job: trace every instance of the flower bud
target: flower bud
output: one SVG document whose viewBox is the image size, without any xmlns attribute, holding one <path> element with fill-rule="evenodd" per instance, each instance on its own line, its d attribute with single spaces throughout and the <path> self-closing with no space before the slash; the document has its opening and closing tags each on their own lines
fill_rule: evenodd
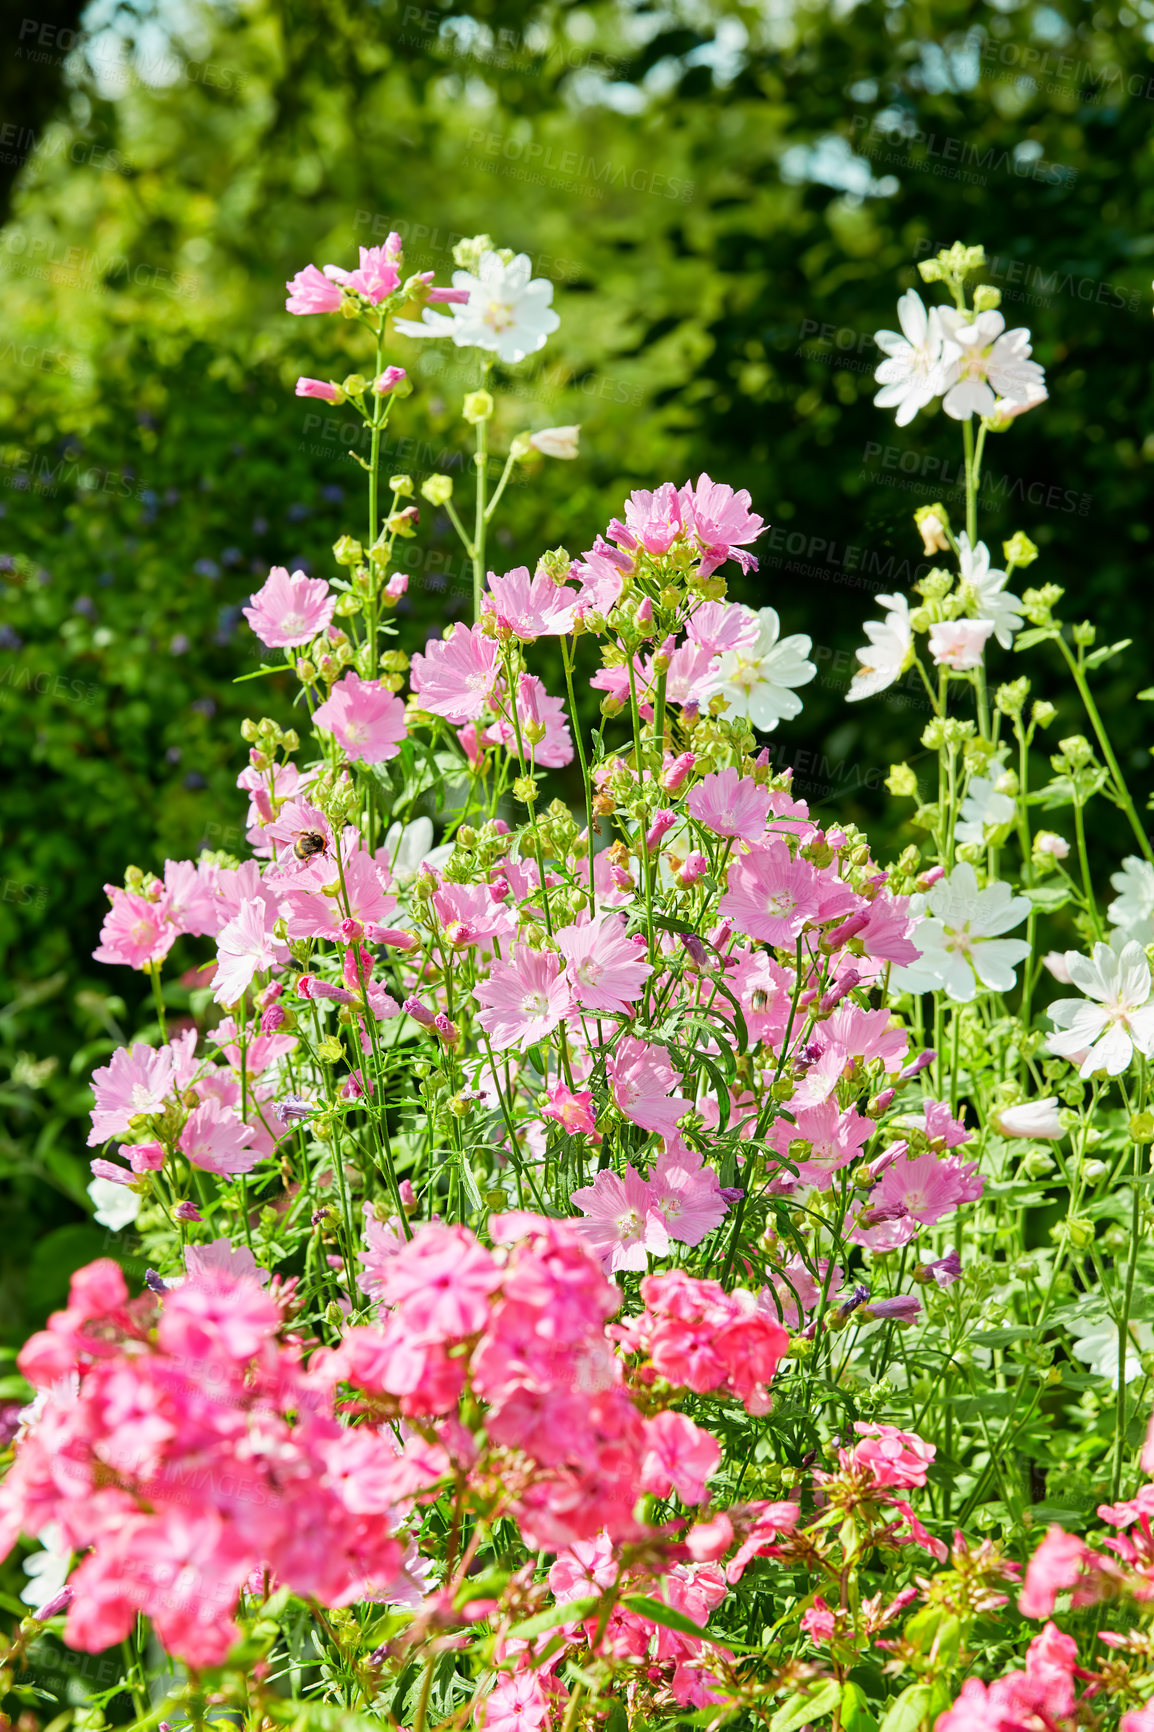
<svg viewBox="0 0 1154 1732">
<path fill-rule="evenodd" d="M 428 476 L 422 484 L 420 490 L 421 496 L 431 504 L 438 507 L 444 505 L 451 499 L 453 492 L 453 481 L 451 476 L 439 473 Z"/>
<path fill-rule="evenodd" d="M 494 411 L 494 400 L 487 390 L 482 389 L 467 394 L 464 400 L 462 414 L 468 424 L 477 425 L 490 419 Z"/>
</svg>

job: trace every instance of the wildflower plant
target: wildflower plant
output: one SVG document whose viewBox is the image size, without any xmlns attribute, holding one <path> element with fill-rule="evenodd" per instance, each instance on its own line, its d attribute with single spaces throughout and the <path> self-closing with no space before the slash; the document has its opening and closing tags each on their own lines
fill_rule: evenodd
<svg viewBox="0 0 1154 1732">
<path fill-rule="evenodd" d="M 136 1728 L 241 1713 L 252 1727 L 470 1727 L 520 1732 L 683 1725 L 961 1732 L 1153 1725 L 1149 1258 L 1154 855 L 1092 697 L 1091 674 L 1120 650 L 1058 620 L 1059 587 L 1009 589 L 1038 552 L 1020 531 L 995 565 L 976 522 L 984 447 L 1046 396 L 1026 331 L 1006 331 L 977 248 L 956 247 L 920 267 L 950 298 L 929 310 L 910 289 L 882 346 L 879 403 L 906 425 L 934 401 L 963 426 L 965 528 L 936 505 L 915 514 L 932 569 L 912 596 L 884 596 L 847 698 L 864 702 L 911 672 L 926 690 L 928 761 L 891 768 L 890 791 L 912 804 L 916 841 L 885 862 L 854 827 L 814 815 L 758 737 L 796 716 L 815 668 L 787 610 L 729 602 L 728 574 L 755 571 L 762 523 L 750 497 L 706 476 L 638 491 L 578 558 L 558 547 L 502 574 L 488 570 L 489 529 L 517 465 L 576 458 L 576 428 L 516 433 L 488 492 L 498 381 L 557 329 L 551 286 L 483 236 L 460 246 L 452 287 L 404 274 L 396 236 L 352 269 L 307 266 L 289 285 L 288 311 L 363 325 L 371 371 L 297 391 L 360 412 L 367 430 L 367 526 L 341 536 L 327 577 L 273 567 L 245 615 L 298 694 L 299 726 L 245 722 L 248 853 L 130 868 L 111 896 L 97 959 L 150 977 L 156 1021 L 92 1073 L 92 1199 L 100 1219 L 142 1253 L 144 1283 L 107 1258 L 77 1272 L 68 1301 L 18 1358 L 29 1391 L 0 1491 L 0 1550 L 35 1541 L 4 1679 L 18 1700 L 39 1701 L 47 1647 L 123 1655 L 123 1677 L 86 1710 L 97 1719 L 127 1690 Z M 475 349 L 478 381 L 461 406 L 478 458 L 471 502 L 448 475 L 382 477 L 379 441 L 408 388 L 393 335 Z M 397 543 L 421 533 L 425 506 L 447 514 L 475 570 L 473 615 L 407 652 L 399 646 Z M 1034 649 L 1062 657 L 1084 706 L 1088 733 L 1059 741 L 1045 786 L 1030 781 L 1053 712 L 1019 676 L 991 687 L 987 658 Z M 1090 872 L 1086 811 L 1112 801 L 1135 834 L 1103 910 Z M 580 682 L 600 694 L 600 726 L 584 730 Z M 174 952 L 196 985 L 179 1018 Z M 1036 824 L 1068 809 L 1074 838 Z"/>
</svg>

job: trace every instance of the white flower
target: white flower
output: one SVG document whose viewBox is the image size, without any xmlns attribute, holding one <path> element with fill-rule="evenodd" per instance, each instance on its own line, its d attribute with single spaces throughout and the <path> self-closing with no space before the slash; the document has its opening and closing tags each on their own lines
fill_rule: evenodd
<svg viewBox="0 0 1154 1732">
<path fill-rule="evenodd" d="M 1142 946 L 1131 941 L 1118 953 L 1106 943 L 1096 943 L 1089 959 L 1071 950 L 1064 954 L 1070 981 L 1085 997 L 1059 999 L 1050 1006 L 1048 1013 L 1059 1032 L 1049 1037 L 1050 1049 L 1060 1056 L 1070 1058 L 1084 1054 L 1079 1073 L 1085 1079 L 1100 1069 L 1113 1076 L 1123 1073 L 1132 1061 L 1134 1050 L 1149 1058 L 1154 1040 L 1154 1005 L 1151 1001 L 1151 974 Z"/>
<path fill-rule="evenodd" d="M 885 329 L 875 334 L 875 341 L 888 357 L 875 370 L 875 379 L 883 387 L 874 398 L 875 405 L 882 408 L 896 407 L 896 425 L 904 426 L 945 387 L 946 377 L 942 364 L 943 334 L 937 307 L 927 311 L 918 293 L 911 289 L 899 299 L 898 312 L 903 335 Z"/>
<path fill-rule="evenodd" d="M 1007 332 L 1001 312 L 986 311 L 973 316 L 943 307 L 938 314 L 945 336 L 942 355 L 947 375 L 943 408 L 950 417 L 964 421 L 974 414 L 993 417 L 997 411 L 999 397 L 1026 408 L 1036 399 L 1037 388 L 1044 385 L 1044 371 L 1038 363 L 1029 359 L 1032 349 L 1029 330 L 1023 327 Z"/>
<path fill-rule="evenodd" d="M 1144 946 L 1154 941 L 1154 865 L 1136 855 L 1123 859 L 1121 870 L 1111 876 L 1111 886 L 1119 893 L 1107 910 L 1108 921 L 1123 930 L 1125 937 Z"/>
<path fill-rule="evenodd" d="M 991 1116 L 994 1127 L 1003 1137 L 1059 1141 L 1065 1134 L 1059 1115 L 1057 1097 L 1051 1096 L 1005 1108 Z"/>
<path fill-rule="evenodd" d="M 777 727 L 782 717 L 790 719 L 800 714 L 803 705 L 792 688 L 806 684 L 816 676 L 816 666 L 807 659 L 812 639 L 799 633 L 779 640 L 780 621 L 774 608 L 762 608 L 755 614 L 746 608 L 740 611 L 758 627 L 754 639 L 722 654 L 703 685 L 708 696 L 720 694 L 726 699 L 726 711 L 750 721 L 755 728 L 767 733 Z"/>
<path fill-rule="evenodd" d="M 119 1231 L 136 1221 L 143 1200 L 140 1193 L 128 1187 L 104 1178 L 97 1177 L 92 1179 L 87 1188 L 88 1194 L 96 1206 L 93 1220 L 112 1231 Z"/>
<path fill-rule="evenodd" d="M 1016 984 L 1015 965 L 1029 954 L 1028 942 L 1001 936 L 1025 920 L 1031 905 L 1027 898 L 1014 896 L 1008 884 L 998 880 L 979 891 L 973 866 L 963 862 L 933 886 L 925 900 L 929 911 L 918 923 L 911 937 L 922 952 L 919 962 L 891 969 L 891 985 L 914 993 L 942 989 L 956 1002 L 972 1002 L 981 986 L 1004 993 Z"/>
<path fill-rule="evenodd" d="M 27 1557 L 22 1568 L 29 1579 L 19 1595 L 23 1603 L 37 1610 L 57 1595 L 66 1582 L 71 1565 L 72 1554 L 64 1545 L 59 1528 L 56 1523 L 49 1523 L 36 1537 L 44 1549 Z"/>
<path fill-rule="evenodd" d="M 964 530 L 958 537 L 958 544 L 963 604 L 971 616 L 991 620 L 996 639 L 1003 648 L 1010 649 L 1015 634 L 1022 625 L 1022 603 L 1014 594 L 1004 592 L 1009 577 L 1006 572 L 991 568 L 989 551 L 982 541 L 973 549 Z"/>
<path fill-rule="evenodd" d="M 1076 1316 L 1069 1319 L 1067 1326 L 1077 1343 L 1072 1349 L 1074 1356 L 1083 1361 L 1092 1373 L 1107 1379 L 1117 1388 L 1119 1381 L 1119 1344 L 1117 1324 L 1110 1319 L 1091 1321 Z M 1132 1320 L 1129 1325 L 1125 1361 L 1125 1380 L 1127 1385 L 1142 1375 L 1143 1369 L 1139 1355 L 1154 1350 L 1154 1331 L 1148 1323 Z"/>
<path fill-rule="evenodd" d="M 995 627 L 991 619 L 957 619 L 932 624 L 929 631 L 929 644 L 934 665 L 944 665 L 961 673 L 981 666 L 985 646 Z"/>
<path fill-rule="evenodd" d="M 577 458 L 580 424 L 571 425 L 542 429 L 529 435 L 529 442 L 534 449 L 549 457 L 568 460 Z"/>
<path fill-rule="evenodd" d="M 1033 842 L 1033 849 L 1035 853 L 1061 861 L 1068 857 L 1070 850 L 1070 845 L 1067 839 L 1057 833 L 1043 830 L 1036 833 Z"/>
<path fill-rule="evenodd" d="M 994 430 L 1000 430 L 1011 421 L 1048 400 L 1048 391 L 1043 383 L 1036 381 L 1030 381 L 1027 387 L 1027 396 L 1025 401 L 1015 401 L 1005 398 L 998 398 L 992 419 L 997 425 Z"/>
<path fill-rule="evenodd" d="M 955 833 L 958 842 L 963 844 L 984 845 L 988 831 L 998 829 L 1013 821 L 1016 809 L 1015 800 L 1007 793 L 999 791 L 998 785 L 1004 766 L 994 764 L 995 777 L 975 776 L 971 778 L 962 805 Z"/>
<path fill-rule="evenodd" d="M 902 675 L 913 660 L 913 635 L 910 621 L 908 600 L 902 595 L 877 595 L 876 602 L 886 611 L 882 622 L 866 621 L 864 629 L 870 644 L 854 652 L 862 666 L 855 672 L 846 696 L 847 701 L 854 702 L 884 691 Z"/>
<path fill-rule="evenodd" d="M 532 279 L 529 255 L 519 254 L 506 264 L 496 251 L 486 251 L 480 258 L 476 274 L 462 269 L 453 272 L 453 288 L 468 291 L 468 302 L 451 304 L 447 314 L 426 306 L 420 321 L 396 319 L 396 330 L 411 337 L 450 337 L 456 346 L 473 346 L 496 353 L 501 362 L 516 363 L 543 347 L 548 336 L 557 330 L 561 320 L 552 308 L 553 284 L 544 278 Z"/>
</svg>

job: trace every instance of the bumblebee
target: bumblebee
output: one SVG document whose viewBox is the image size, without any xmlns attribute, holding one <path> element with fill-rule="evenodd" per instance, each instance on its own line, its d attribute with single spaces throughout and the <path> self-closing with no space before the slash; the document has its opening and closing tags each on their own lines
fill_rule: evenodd
<svg viewBox="0 0 1154 1732">
<path fill-rule="evenodd" d="M 299 836 L 294 845 L 293 852 L 298 859 L 305 861 L 325 851 L 327 845 L 325 836 L 321 833 L 316 831 L 305 831 Z"/>
</svg>

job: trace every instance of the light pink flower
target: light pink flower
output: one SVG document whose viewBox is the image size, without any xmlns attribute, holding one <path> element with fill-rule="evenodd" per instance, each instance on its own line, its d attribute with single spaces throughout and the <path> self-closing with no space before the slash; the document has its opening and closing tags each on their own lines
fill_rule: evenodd
<svg viewBox="0 0 1154 1732">
<path fill-rule="evenodd" d="M 564 927 L 557 931 L 556 940 L 567 965 L 567 972 L 576 1002 L 589 1009 L 631 1014 L 653 969 L 645 959 L 645 946 L 626 937 L 625 919 L 619 913 Z"/>
<path fill-rule="evenodd" d="M 242 1121 L 236 1111 L 210 1096 L 192 1111 L 178 1140 L 178 1146 L 195 1167 L 223 1176 L 250 1171 L 260 1158 L 259 1151 L 251 1146 L 256 1134 L 252 1127 Z"/>
<path fill-rule="evenodd" d="M 324 275 L 338 285 L 347 286 L 376 304 L 395 291 L 400 283 L 400 275 L 394 256 L 387 247 L 359 248 L 360 267 L 350 272 L 333 265 L 325 266 Z"/>
<path fill-rule="evenodd" d="M 325 580 L 310 578 L 300 571 L 289 574 L 285 567 L 272 567 L 262 588 L 250 597 L 250 606 L 241 609 L 252 630 L 265 645 L 271 647 L 294 647 L 306 644 L 328 627 L 332 620 L 336 599 Z"/>
<path fill-rule="evenodd" d="M 546 692 L 543 684 L 536 676 L 521 674 L 519 678 L 517 710 L 523 751 L 526 759 L 543 768 L 561 768 L 572 762 L 574 754 L 572 740 L 562 701 Z M 516 753 L 516 732 L 511 722 L 502 716 L 484 732 L 483 739 L 489 743 L 502 745 L 511 753 Z"/>
<path fill-rule="evenodd" d="M 88 1146 L 101 1145 L 111 1137 L 129 1135 L 130 1119 L 162 1111 L 167 1097 L 173 1088 L 173 1053 L 167 1046 L 156 1050 L 138 1042 L 130 1048 L 120 1048 L 113 1055 L 109 1064 L 92 1072 L 92 1084 L 95 1100 Z"/>
<path fill-rule="evenodd" d="M 661 1153 L 650 1180 L 655 1206 L 661 1215 L 671 1239 L 695 1247 L 722 1222 L 728 1209 L 715 1169 L 702 1164 L 700 1156 L 689 1151 L 681 1152 L 674 1150 Z"/>
<path fill-rule="evenodd" d="M 504 1676 L 483 1700 L 483 1732 L 538 1732 L 549 1716 L 549 1699 L 546 1695 L 539 1675 L 532 1671 L 524 1671 L 510 1676 Z"/>
<path fill-rule="evenodd" d="M 161 961 L 167 955 L 179 933 L 179 928 L 168 919 L 166 895 L 155 901 L 113 885 L 105 885 L 112 904 L 102 926 L 99 946 L 93 954 L 94 959 L 110 965 L 124 965 L 140 970 L 146 965 Z"/>
<path fill-rule="evenodd" d="M 680 1080 L 663 1049 L 627 1035 L 618 1044 L 607 1061 L 606 1072 L 614 1102 L 622 1113 L 643 1128 L 667 1136 L 675 1135 L 678 1121 L 692 1103 L 676 1091 Z"/>
<path fill-rule="evenodd" d="M 286 285 L 290 293 L 285 305 L 288 312 L 298 315 L 335 312 L 341 306 L 342 294 L 339 285 L 333 282 L 312 263 L 300 270 Z"/>
<path fill-rule="evenodd" d="M 469 628 L 458 622 L 446 639 L 429 638 L 424 653 L 414 653 L 411 662 L 411 684 L 423 710 L 442 716 L 457 727 L 479 719 L 490 704 L 499 669 L 497 643 L 483 633 L 479 624 Z"/>
<path fill-rule="evenodd" d="M 372 764 L 386 761 L 398 755 L 401 743 L 407 736 L 403 701 L 379 683 L 364 680 L 350 669 L 333 687 L 328 698 L 314 713 L 313 722 L 322 731 L 333 734 L 350 759 Z"/>
<path fill-rule="evenodd" d="M 522 944 L 515 946 L 511 963 L 493 963 L 489 978 L 476 987 L 475 998 L 481 1009 L 478 1019 L 496 1051 L 504 1051 L 514 1047 L 525 1048 L 545 1037 L 565 1016 L 571 1003 L 569 982 L 563 973 L 560 959 L 553 952 L 538 952 Z"/>
<path fill-rule="evenodd" d="M 556 1121 L 571 1135 L 585 1134 L 600 1140 L 596 1127 L 596 1118 L 591 1091 L 574 1091 L 558 1081 L 549 1089 L 547 1103 L 542 1109 L 543 1117 Z"/>
<path fill-rule="evenodd" d="M 732 556 L 741 566 L 743 571 L 756 570 L 758 563 L 754 556 L 743 550 L 744 545 L 756 539 L 765 527 L 764 519 L 749 510 L 750 496 L 747 490 L 735 491 L 726 484 L 715 483 L 703 472 L 694 488 L 687 483 L 681 488 L 678 495 L 685 526 L 697 538 L 702 550 L 702 575 L 708 575 Z"/>
<path fill-rule="evenodd" d="M 625 505 L 625 526 L 616 520 L 610 526 L 610 534 L 622 545 L 634 550 L 639 543 L 653 556 L 665 555 L 683 531 L 682 509 L 677 490 L 672 483 L 665 483 L 653 491 L 640 489 L 633 492 Z"/>
<path fill-rule="evenodd" d="M 574 1224 L 612 1273 L 621 1270 L 644 1271 L 648 1265 L 648 1253 L 663 1257 L 669 1253 L 669 1239 L 664 1223 L 655 1205 L 652 1188 L 634 1168 L 627 1166 L 623 1177 L 607 1167 L 598 1173 L 592 1186 L 582 1187 L 572 1193 L 572 1200 L 586 1218 Z"/>
<path fill-rule="evenodd" d="M 506 628 L 523 641 L 530 642 L 541 636 L 562 635 L 572 630 L 575 606 L 579 598 L 577 591 L 567 586 L 558 586 L 546 571 L 541 568 L 531 579 L 527 567 L 518 567 L 503 576 L 488 573 L 489 590 L 482 596 L 482 612 L 493 616 L 499 627 Z"/>
<path fill-rule="evenodd" d="M 819 876 L 808 861 L 793 858 L 785 841 L 775 840 L 765 845 L 756 845 L 730 863 L 727 888 L 719 903 L 719 917 L 732 920 L 736 928 L 747 936 L 792 949 L 807 921 L 819 914 L 820 888 Z"/>
<path fill-rule="evenodd" d="M 974 669 L 982 665 L 984 648 L 994 629 L 994 622 L 986 619 L 968 619 L 961 618 L 931 625 L 929 633 L 930 650 L 935 665 L 948 667 L 960 672 Z"/>
<path fill-rule="evenodd" d="M 303 376 L 296 381 L 295 395 L 300 398 L 324 400 L 332 404 L 344 403 L 345 395 L 342 389 L 334 383 Z"/>
<path fill-rule="evenodd" d="M 238 1002 L 257 974 L 276 965 L 286 954 L 284 946 L 277 941 L 273 930 L 276 915 L 263 898 L 242 901 L 239 911 L 222 929 L 217 940 L 218 965 L 215 980 L 214 1002 L 230 1006 Z"/>
<path fill-rule="evenodd" d="M 862 1146 L 873 1131 L 873 1123 L 851 1108 L 841 1111 L 836 1100 L 831 1098 L 811 1107 L 797 1107 L 794 1126 L 779 1118 L 771 1125 L 768 1139 L 778 1151 L 797 1164 L 799 1181 L 822 1190 L 828 1189 L 836 1171 L 860 1158 Z M 791 1152 L 791 1143 L 808 1143 L 808 1150 L 796 1155 Z"/>
<path fill-rule="evenodd" d="M 178 932 L 201 936 L 214 936 L 219 928 L 219 910 L 211 880 L 194 862 L 165 860 L 164 873 L 165 894 L 164 903 L 167 918 Z"/>
<path fill-rule="evenodd" d="M 689 814 L 719 836 L 754 842 L 763 836 L 770 809 L 770 792 L 755 783 L 752 777 L 743 777 L 732 766 L 707 776 L 689 792 L 686 803 Z"/>
<path fill-rule="evenodd" d="M 883 1206 L 903 1206 L 907 1214 L 924 1225 L 933 1225 L 963 1204 L 977 1200 L 982 1194 L 984 1183 L 977 1171 L 977 1162 L 963 1162 L 957 1155 L 940 1158 L 930 1150 L 911 1159 L 900 1158 L 887 1166 L 871 1199 Z"/>
</svg>

